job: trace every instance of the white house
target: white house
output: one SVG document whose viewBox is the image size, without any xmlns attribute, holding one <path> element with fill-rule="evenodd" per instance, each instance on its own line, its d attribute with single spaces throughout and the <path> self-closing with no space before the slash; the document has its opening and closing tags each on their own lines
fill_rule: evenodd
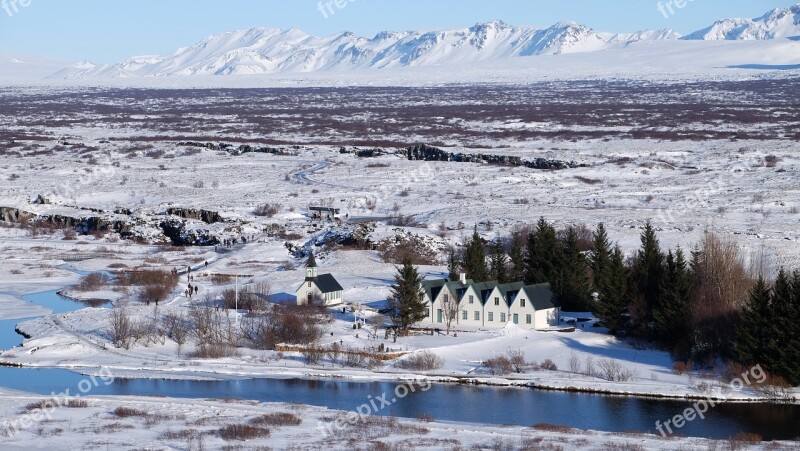
<svg viewBox="0 0 800 451">
<path fill-rule="evenodd" d="M 312 252 L 305 267 L 305 280 L 296 291 L 297 301 L 298 305 L 316 305 L 330 306 L 342 304 L 344 301 L 344 289 L 332 274 L 318 274 L 318 268 Z"/>
<path fill-rule="evenodd" d="M 422 282 L 421 287 L 426 308 L 426 319 L 422 322 L 445 325 L 448 312 L 454 315 L 451 325 L 473 326 L 494 329 L 504 328 L 508 323 L 514 323 L 525 329 L 545 329 L 559 324 L 561 307 L 549 284 L 525 285 L 521 282 L 502 284 L 495 282 L 475 283 L 462 275 L 459 281 L 450 281 L 446 279 L 427 280 Z"/>
</svg>

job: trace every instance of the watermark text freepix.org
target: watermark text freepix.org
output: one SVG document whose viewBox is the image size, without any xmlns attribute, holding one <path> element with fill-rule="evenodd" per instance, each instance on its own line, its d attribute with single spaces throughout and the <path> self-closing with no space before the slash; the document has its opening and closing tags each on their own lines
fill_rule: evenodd
<svg viewBox="0 0 800 451">
<path fill-rule="evenodd" d="M 45 400 L 37 407 L 13 419 L 3 421 L 0 431 L 0 436 L 11 437 L 39 422 L 53 419 L 53 414 L 57 408 L 68 406 L 82 395 L 86 395 L 101 384 L 106 386 L 111 385 L 114 381 L 114 376 L 108 368 L 102 368 L 99 372 L 97 376 L 92 375 L 85 378 L 80 381 L 77 386 L 77 392 L 72 394 L 69 388 L 59 394 L 52 392 L 51 397 Z"/>
<path fill-rule="evenodd" d="M 355 2 L 357 0 L 320 0 L 317 5 L 317 9 L 318 9 L 325 19 L 334 16 L 337 10 L 342 10 L 348 6 L 351 3 Z"/>
<path fill-rule="evenodd" d="M 0 0 L 0 7 L 7 13 L 9 17 L 12 17 L 20 12 L 20 8 L 26 8 L 30 6 L 33 0 Z"/>
<path fill-rule="evenodd" d="M 677 10 L 684 9 L 690 3 L 696 0 L 669 0 L 663 1 L 659 0 L 657 4 L 657 8 L 660 13 L 667 19 L 677 14 Z"/>
<path fill-rule="evenodd" d="M 341 431 L 365 421 L 367 417 L 374 415 L 405 398 L 410 394 L 418 391 L 427 392 L 433 385 L 428 381 L 413 381 L 408 383 L 396 386 L 393 392 L 387 393 L 383 393 L 379 396 L 374 397 L 371 395 L 367 397 L 367 402 L 359 406 L 353 411 L 341 416 L 335 421 L 328 423 L 318 422 L 317 428 L 322 435 L 326 437 L 333 435 L 337 431 Z"/>
<path fill-rule="evenodd" d="M 658 419 L 655 424 L 656 429 L 665 439 L 668 435 L 672 435 L 687 424 L 699 418 L 703 420 L 710 408 L 716 407 L 717 403 L 710 396 L 705 399 L 695 402 L 692 406 L 687 408 L 682 412 L 663 423 Z M 739 377 L 730 382 L 729 386 L 735 391 L 739 392 L 746 387 L 755 384 L 757 385 L 762 384 L 767 380 L 767 375 L 760 365 L 756 365 Z"/>
</svg>

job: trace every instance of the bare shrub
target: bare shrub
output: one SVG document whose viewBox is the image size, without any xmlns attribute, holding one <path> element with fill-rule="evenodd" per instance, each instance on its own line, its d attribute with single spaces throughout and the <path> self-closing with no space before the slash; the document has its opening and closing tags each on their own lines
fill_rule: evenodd
<svg viewBox="0 0 800 451">
<path fill-rule="evenodd" d="M 601 377 L 609 381 L 620 382 L 624 382 L 633 379 L 634 375 L 633 371 L 626 369 L 617 361 L 609 359 L 604 359 L 599 362 L 598 365 L 600 371 Z"/>
<path fill-rule="evenodd" d="M 255 208 L 254 213 L 257 216 L 271 218 L 278 214 L 282 208 L 282 205 L 277 203 L 266 203 Z"/>
<path fill-rule="evenodd" d="M 733 437 L 731 441 L 735 442 L 739 442 L 748 444 L 752 444 L 759 443 L 763 441 L 763 437 L 757 434 L 744 432 L 740 432 Z"/>
<path fill-rule="evenodd" d="M 647 449 L 642 446 L 638 444 L 628 443 L 607 442 L 603 446 L 602 451 L 644 451 Z"/>
<path fill-rule="evenodd" d="M 109 284 L 110 280 L 106 274 L 99 272 L 95 272 L 86 275 L 81 279 L 76 288 L 81 291 L 95 291 Z"/>
<path fill-rule="evenodd" d="M 71 399 L 63 406 L 69 408 L 87 408 L 88 406 L 88 402 L 84 400 L 80 399 Z"/>
<path fill-rule="evenodd" d="M 492 358 L 483 362 L 483 366 L 493 375 L 505 375 L 511 373 L 513 370 L 513 366 L 511 362 L 507 357 L 503 356 Z"/>
<path fill-rule="evenodd" d="M 224 285 L 229 284 L 234 282 L 235 277 L 231 275 L 225 274 L 213 274 L 210 278 L 211 282 L 216 285 Z"/>
<path fill-rule="evenodd" d="M 569 371 L 573 373 L 580 374 L 582 369 L 582 367 L 580 361 L 578 357 L 574 352 L 570 357 L 569 362 Z"/>
<path fill-rule="evenodd" d="M 315 365 L 319 363 L 324 357 L 326 352 L 321 348 L 317 346 L 312 345 L 303 349 L 301 352 L 306 361 L 306 364 L 311 365 Z"/>
<path fill-rule="evenodd" d="M 186 342 L 190 333 L 190 322 L 184 313 L 177 314 L 171 313 L 163 316 L 162 319 L 162 326 L 165 332 L 166 336 L 174 341 L 178 344 L 180 354 L 180 349 Z"/>
<path fill-rule="evenodd" d="M 115 347 L 129 349 L 132 336 L 132 324 L 127 310 L 123 307 L 117 307 L 112 310 L 110 322 L 110 330 L 111 340 Z"/>
<path fill-rule="evenodd" d="M 198 345 L 196 352 L 192 354 L 193 357 L 211 359 L 215 359 L 240 356 L 239 351 L 234 347 L 227 344 L 219 343 L 206 343 Z"/>
<path fill-rule="evenodd" d="M 415 353 L 400 360 L 395 364 L 398 368 L 416 371 L 430 371 L 439 369 L 444 366 L 444 359 L 441 357 L 427 350 L 423 350 L 423 351 Z"/>
<path fill-rule="evenodd" d="M 535 429 L 541 431 L 553 432 L 565 434 L 572 433 L 576 430 L 568 426 L 546 423 L 539 423 L 532 426 L 534 430 Z"/>
<path fill-rule="evenodd" d="M 700 246 L 700 252 L 695 273 L 695 291 L 691 306 L 693 325 L 695 332 L 695 352 L 698 358 L 705 361 L 713 360 L 720 354 L 729 354 L 736 337 L 736 324 L 740 309 L 745 305 L 754 282 L 746 267 L 743 255 L 737 243 L 731 239 L 724 239 L 707 232 Z"/>
<path fill-rule="evenodd" d="M 406 259 L 410 259 L 412 264 L 417 265 L 436 265 L 438 262 L 438 256 L 437 252 L 431 249 L 419 238 L 414 237 L 406 239 L 403 239 L 399 242 L 387 240 L 381 243 L 378 248 L 379 255 L 384 262 L 395 264 L 402 264 Z"/>
<path fill-rule="evenodd" d="M 691 362 L 677 361 L 673 365 L 672 372 L 677 375 L 682 375 L 690 371 L 692 368 Z"/>
<path fill-rule="evenodd" d="M 226 425 L 218 430 L 219 434 L 222 439 L 228 441 L 236 440 L 239 441 L 246 441 L 261 438 L 269 437 L 271 433 L 270 429 L 262 427 L 245 424 Z"/>
<path fill-rule="evenodd" d="M 291 413 L 282 412 L 278 413 L 273 413 L 264 415 L 254 418 L 249 421 L 250 424 L 260 426 L 274 426 L 278 427 L 283 426 L 297 426 L 302 423 L 302 419 Z"/>
<path fill-rule="evenodd" d="M 527 364 L 524 352 L 520 349 L 510 349 L 507 353 L 509 361 L 512 366 L 514 372 L 518 373 L 522 373 L 526 370 Z"/>
<path fill-rule="evenodd" d="M 557 365 L 550 359 L 546 359 L 539 365 L 540 369 L 550 371 L 557 371 L 558 369 Z"/>
<path fill-rule="evenodd" d="M 599 179 L 595 179 L 581 176 L 575 176 L 575 179 L 585 184 L 591 185 L 595 185 L 603 183 L 601 182 L 603 181 Z"/>
<path fill-rule="evenodd" d="M 128 407 L 117 407 L 112 413 L 116 416 L 120 418 L 139 417 L 146 417 L 150 414 L 145 411 Z"/>
<path fill-rule="evenodd" d="M 339 343 L 334 342 L 331 346 L 327 351 L 327 355 L 328 357 L 331 361 L 331 363 L 335 364 L 340 356 L 341 350 Z"/>
<path fill-rule="evenodd" d="M 117 285 L 125 287 L 130 287 L 134 286 L 138 287 L 137 292 L 137 298 L 142 302 L 161 300 L 165 300 L 177 286 L 179 281 L 179 277 L 170 271 L 154 269 L 145 269 L 141 270 L 121 273 L 117 279 Z"/>
<path fill-rule="evenodd" d="M 307 345 L 316 342 L 322 337 L 323 331 L 320 325 L 330 322 L 332 318 L 331 314 L 324 308 L 312 306 L 284 306 L 276 305 L 271 307 L 269 311 L 262 314 L 250 316 L 243 321 L 241 329 L 245 340 L 257 349 L 274 349 L 276 344 L 281 343 Z"/>
<path fill-rule="evenodd" d="M 769 168 L 773 168 L 777 166 L 781 159 L 778 157 L 774 155 L 769 155 L 764 158 L 765 164 L 765 166 Z"/>
</svg>

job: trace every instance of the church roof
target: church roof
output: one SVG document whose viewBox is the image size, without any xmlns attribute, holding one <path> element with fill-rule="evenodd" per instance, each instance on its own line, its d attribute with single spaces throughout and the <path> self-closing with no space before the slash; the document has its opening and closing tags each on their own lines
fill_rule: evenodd
<svg viewBox="0 0 800 451">
<path fill-rule="evenodd" d="M 335 278 L 332 274 L 321 274 L 313 281 L 322 293 L 330 293 L 334 292 L 343 291 L 343 288 Z"/>
</svg>

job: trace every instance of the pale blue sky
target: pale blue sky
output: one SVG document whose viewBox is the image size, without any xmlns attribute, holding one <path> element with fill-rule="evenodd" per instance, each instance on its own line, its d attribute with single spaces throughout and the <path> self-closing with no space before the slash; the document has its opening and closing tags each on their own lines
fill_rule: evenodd
<svg viewBox="0 0 800 451">
<path fill-rule="evenodd" d="M 327 17 L 318 9 L 319 0 L 0 0 L 0 51 L 44 56 L 55 59 L 74 61 L 86 59 L 100 63 L 116 62 L 135 55 L 172 53 L 177 48 L 190 45 L 211 34 L 251 27 L 300 28 L 312 34 L 325 35 L 347 30 L 370 37 L 378 31 L 464 27 L 495 19 L 518 25 L 548 26 L 559 21 L 575 21 L 603 31 L 633 31 L 649 28 L 672 28 L 685 34 L 710 25 L 715 19 L 733 17 L 756 17 L 773 8 L 794 5 L 800 0 L 687 0 L 683 8 L 673 7 L 673 15 L 660 13 L 657 0 L 337 0 L 346 7 L 340 9 L 332 5 L 335 14 Z M 660 0 L 665 5 L 681 0 Z"/>
</svg>

